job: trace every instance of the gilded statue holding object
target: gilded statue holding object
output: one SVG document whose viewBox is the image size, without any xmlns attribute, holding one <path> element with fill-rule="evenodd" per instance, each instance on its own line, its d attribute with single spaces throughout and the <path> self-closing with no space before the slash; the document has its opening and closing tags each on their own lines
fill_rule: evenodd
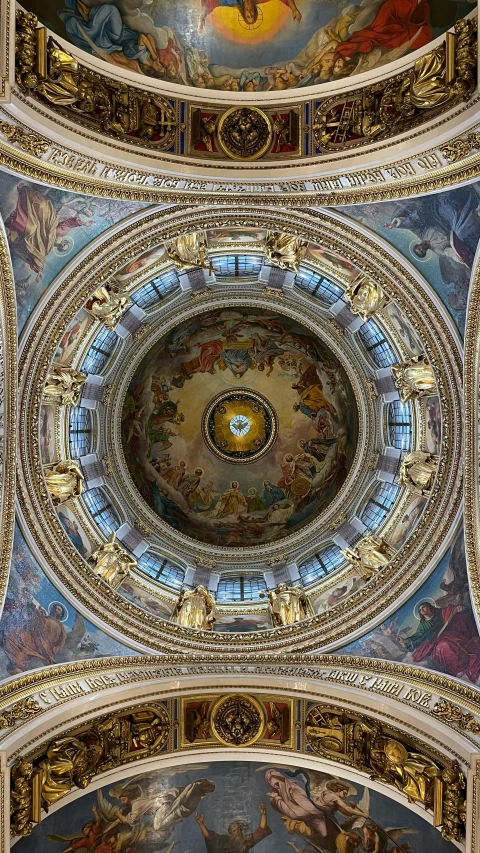
<svg viewBox="0 0 480 853">
<path fill-rule="evenodd" d="M 216 619 L 216 611 L 215 600 L 209 591 L 203 585 L 199 585 L 192 590 L 182 589 L 175 608 L 172 615 L 172 620 L 183 627 L 194 628 L 200 630 L 212 630 Z"/>
<path fill-rule="evenodd" d="M 427 496 L 429 495 L 433 486 L 438 465 L 439 456 L 420 450 L 416 450 L 406 454 L 401 464 L 399 478 L 399 483 L 407 487 L 413 492 L 420 495 Z"/>
<path fill-rule="evenodd" d="M 118 589 L 126 578 L 129 576 L 131 569 L 137 565 L 137 561 L 131 556 L 115 541 L 116 533 L 113 531 L 108 541 L 99 548 L 91 555 L 90 559 L 93 565 L 93 572 L 100 577 L 113 589 Z"/>
<path fill-rule="evenodd" d="M 353 549 L 347 548 L 342 552 L 345 557 L 352 567 L 359 571 L 364 581 L 368 580 L 375 575 L 378 571 L 389 563 L 396 553 L 395 549 L 393 548 L 380 537 L 370 534 L 359 541 Z"/>
<path fill-rule="evenodd" d="M 284 233 L 267 231 L 265 243 L 265 254 L 267 262 L 279 268 L 295 272 L 298 272 L 299 264 L 304 254 L 307 245 L 307 241 Z"/>
<path fill-rule="evenodd" d="M 87 302 L 85 307 L 94 317 L 102 322 L 107 329 L 112 330 L 118 325 L 125 310 L 131 305 L 131 301 L 125 293 L 115 290 L 108 285 L 98 287 Z"/>
<path fill-rule="evenodd" d="M 206 234 L 203 230 L 202 232 L 196 232 L 165 242 L 165 249 L 170 259 L 174 262 L 178 269 L 182 269 L 190 267 L 199 267 L 211 270 L 211 265 L 208 261 L 208 250 Z"/>
<path fill-rule="evenodd" d="M 437 393 L 436 383 L 432 368 L 425 356 L 415 356 L 404 362 L 392 365 L 392 374 L 402 402 L 406 402 L 412 399 L 417 399 Z"/>
<path fill-rule="evenodd" d="M 269 590 L 268 594 L 270 605 L 270 610 L 274 626 L 280 626 L 293 624 L 313 616 L 314 614 L 312 606 L 304 590 L 301 586 L 290 586 L 285 583 L 279 583 L 275 590 Z"/>
<path fill-rule="evenodd" d="M 79 402 L 83 385 L 86 382 L 87 376 L 73 368 L 54 363 L 51 367 L 48 374 L 43 394 L 43 402 L 61 405 L 77 406 Z"/>
<path fill-rule="evenodd" d="M 72 460 L 68 459 L 44 466 L 44 472 L 47 488 L 54 504 L 57 505 L 64 503 L 72 498 L 77 497 L 82 493 L 82 486 L 84 477 L 78 464 Z"/>
<path fill-rule="evenodd" d="M 345 298 L 349 303 L 351 312 L 359 315 L 366 321 L 376 312 L 380 310 L 384 305 L 386 301 L 385 295 L 379 285 L 375 283 L 372 279 L 366 276 L 360 275 L 350 283 L 347 286 L 345 290 Z"/>
</svg>

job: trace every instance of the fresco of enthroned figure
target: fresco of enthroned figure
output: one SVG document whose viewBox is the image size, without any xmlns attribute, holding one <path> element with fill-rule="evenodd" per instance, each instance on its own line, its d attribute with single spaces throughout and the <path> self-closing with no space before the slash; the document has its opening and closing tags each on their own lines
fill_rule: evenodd
<svg viewBox="0 0 480 853">
<path fill-rule="evenodd" d="M 471 10 L 472 4 L 462 0 L 448 3 L 443 0 L 337 0 L 185 0 L 114 0 L 107 2 L 94 0 L 25 0 L 28 10 L 36 12 L 49 27 L 78 47 L 106 61 L 135 72 L 182 85 L 220 90 L 258 92 L 302 87 L 332 81 L 381 67 L 425 46 Z"/>
</svg>

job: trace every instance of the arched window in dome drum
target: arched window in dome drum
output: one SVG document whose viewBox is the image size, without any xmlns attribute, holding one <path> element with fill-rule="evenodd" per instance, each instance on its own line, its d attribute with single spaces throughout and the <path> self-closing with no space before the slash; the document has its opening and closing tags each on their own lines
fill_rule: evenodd
<svg viewBox="0 0 480 853">
<path fill-rule="evenodd" d="M 295 279 L 295 284 L 298 288 L 314 298 L 329 305 L 333 304 L 339 300 L 343 294 L 342 288 L 327 279 L 319 273 L 305 266 L 301 265 Z"/>
<path fill-rule="evenodd" d="M 177 272 L 173 269 L 160 275 L 146 283 L 131 295 L 132 300 L 136 305 L 146 311 L 181 288 Z"/>
<path fill-rule="evenodd" d="M 341 566 L 345 564 L 345 559 L 340 548 L 333 544 L 317 553 L 313 554 L 300 564 L 298 568 L 300 577 L 304 585 L 306 586 L 326 576 Z"/>
<path fill-rule="evenodd" d="M 148 576 L 168 586 L 178 589 L 182 586 L 185 576 L 185 571 L 180 567 L 173 565 L 165 558 L 160 555 L 150 551 L 146 551 L 138 560 L 138 568 L 142 570 Z"/>
<path fill-rule="evenodd" d="M 77 459 L 88 454 L 91 449 L 92 426 L 91 419 L 91 414 L 89 410 L 82 407 L 76 407 L 71 410 L 70 416 L 69 433 L 70 453 L 73 459 Z"/>
<path fill-rule="evenodd" d="M 263 576 L 245 576 L 226 576 L 220 580 L 217 591 L 217 601 L 231 602 L 236 601 L 250 601 L 259 600 L 266 597 L 267 587 Z"/>
<path fill-rule="evenodd" d="M 120 527 L 120 521 L 117 514 L 103 489 L 96 487 L 82 493 L 82 496 L 92 518 L 103 533 L 108 537 L 112 532 Z"/>
<path fill-rule="evenodd" d="M 85 373 L 98 374 L 103 370 L 109 359 L 118 341 L 118 337 L 114 331 L 103 328 L 98 334 L 91 345 L 81 366 L 81 371 Z"/>
<path fill-rule="evenodd" d="M 364 509 L 361 516 L 361 520 L 371 532 L 376 531 L 384 521 L 395 502 L 400 492 L 400 488 L 394 484 L 388 483 L 378 483 L 373 491 L 368 498 Z"/>
<path fill-rule="evenodd" d="M 244 278 L 248 277 L 255 278 L 260 272 L 262 264 L 262 260 L 260 256 L 236 254 L 217 257 L 212 258 L 213 270 L 217 277 L 226 278 Z"/>
<path fill-rule="evenodd" d="M 390 445 L 403 451 L 409 451 L 412 446 L 412 413 L 410 403 L 404 403 L 398 400 L 388 404 L 387 415 L 388 438 Z"/>
<path fill-rule="evenodd" d="M 358 335 L 369 356 L 377 367 L 387 367 L 397 362 L 398 359 L 392 347 L 386 339 L 378 325 L 374 321 L 370 319 L 359 328 Z"/>
</svg>

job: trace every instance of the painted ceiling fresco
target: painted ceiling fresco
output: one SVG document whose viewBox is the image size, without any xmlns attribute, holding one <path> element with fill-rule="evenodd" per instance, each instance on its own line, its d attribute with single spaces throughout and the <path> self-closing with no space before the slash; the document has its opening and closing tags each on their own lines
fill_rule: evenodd
<svg viewBox="0 0 480 853">
<path fill-rule="evenodd" d="M 108 636 L 89 621 L 68 602 L 47 577 L 31 553 L 18 527 L 15 536 L 8 588 L 0 624 L 0 679 L 42 667 L 60 663 L 117 655 L 135 655 L 135 652 Z"/>
<path fill-rule="evenodd" d="M 205 543 L 240 546 L 274 541 L 290 534 L 312 521 L 338 492 L 354 459 L 358 429 L 355 395 L 344 370 L 328 348 L 297 322 L 276 314 L 236 308 L 216 310 L 185 321 L 152 348 L 132 378 L 123 407 L 122 438 L 127 464 L 134 482 L 148 504 L 172 527 Z M 276 440 L 261 459 L 239 463 L 219 458 L 206 443 L 202 430 L 202 413 L 215 396 L 230 389 L 233 394 L 249 389 L 262 395 L 274 409 L 279 426 Z M 246 430 L 254 431 L 254 418 L 249 416 Z M 232 431 L 237 429 L 235 420 L 231 419 Z"/>
<path fill-rule="evenodd" d="M 69 261 L 73 259 L 81 249 L 110 227 L 132 214 L 148 206 L 144 202 L 117 201 L 86 196 L 26 181 L 3 172 L 0 176 L 0 213 L 5 226 L 15 280 L 18 324 L 22 328 L 44 291 Z"/>
<path fill-rule="evenodd" d="M 317 770 L 238 761 L 200 763 L 147 772 L 123 780 L 82 797 L 48 817 L 35 827 L 31 836 L 20 840 L 14 848 L 19 853 L 60 853 L 64 851 L 88 850 L 92 853 L 173 853 L 245 853 L 250 850 L 266 853 L 405 853 L 423 853 L 426 849 L 440 853 L 453 853 L 457 848 L 421 817 L 397 802 L 361 784 Z"/>
<path fill-rule="evenodd" d="M 480 234 L 480 182 L 466 186 L 417 198 L 373 204 L 342 206 L 337 210 L 368 227 L 402 253 L 430 283 L 450 313 L 462 335 L 464 330 L 470 278 Z"/>
<path fill-rule="evenodd" d="M 474 4 L 460 0 L 336 0 L 184 0 L 117 0 L 113 2 L 89 0 L 27 0 L 24 7 L 36 13 L 44 24 L 79 48 L 115 66 L 162 80 L 204 89 L 255 92 L 303 87 L 337 80 L 383 66 L 425 46 L 471 10 Z"/>
<path fill-rule="evenodd" d="M 474 684 L 480 684 L 480 640 L 471 604 L 464 545 L 463 527 L 459 532 L 453 545 L 447 552 L 433 572 L 416 593 L 389 618 L 372 631 L 340 650 L 340 654 L 349 654 L 394 661 L 432 669 Z"/>
</svg>

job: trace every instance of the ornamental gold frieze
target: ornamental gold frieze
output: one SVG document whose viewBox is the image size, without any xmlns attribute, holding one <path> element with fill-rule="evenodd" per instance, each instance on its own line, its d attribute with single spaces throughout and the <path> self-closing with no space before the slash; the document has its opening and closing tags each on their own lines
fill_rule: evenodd
<svg viewBox="0 0 480 853">
<path fill-rule="evenodd" d="M 477 260 L 472 277 L 468 306 L 465 336 L 464 378 L 465 390 L 465 472 L 464 491 L 465 501 L 464 520 L 466 555 L 473 602 L 478 617 L 480 613 L 480 497 L 478 473 L 479 469 L 479 422 L 480 400 L 479 376 L 480 366 L 480 266 Z"/>
<path fill-rule="evenodd" d="M 3 230 L 0 229 L 0 528 L 2 532 L 0 538 L 0 605 L 2 605 L 7 588 L 14 530 L 15 484 L 16 480 L 15 449 L 17 422 L 17 329 L 15 292 L 9 252 Z"/>
<path fill-rule="evenodd" d="M 454 32 L 447 33 L 445 42 L 416 61 L 412 68 L 388 80 L 375 83 L 357 91 L 329 98 L 322 102 L 314 117 L 313 130 L 318 152 L 338 151 L 359 147 L 373 141 L 380 141 L 415 127 L 461 101 L 468 101 L 476 86 L 477 40 L 477 19 L 464 20 L 456 22 Z"/>
<path fill-rule="evenodd" d="M 27 836 L 49 810 L 76 789 L 87 789 L 95 778 L 104 773 L 140 761 L 192 749 L 230 748 L 279 749 L 322 758 L 341 766 L 349 766 L 378 783 L 397 790 L 411 803 L 418 803 L 433 813 L 433 822 L 445 838 L 460 841 L 464 839 L 466 810 L 466 779 L 456 758 L 439 750 L 436 741 L 424 742 L 417 730 L 406 731 L 393 724 L 389 718 L 377 718 L 367 711 L 354 709 L 348 700 L 343 704 L 304 700 L 299 702 L 279 691 L 262 693 L 221 689 L 215 693 L 186 694 L 178 698 L 172 695 L 163 699 L 145 700 L 92 717 L 77 718 L 76 726 L 49 734 L 44 732 L 36 742 L 25 745 L 11 767 L 11 830 L 13 836 Z"/>
<path fill-rule="evenodd" d="M 42 478 L 36 437 L 40 397 L 37 390 L 42 388 L 61 335 L 95 287 L 113 276 L 116 270 L 146 249 L 191 229 L 223 227 L 233 225 L 285 230 L 338 252 L 364 272 L 375 277 L 388 297 L 398 302 L 422 340 L 435 373 L 440 393 L 445 429 L 438 475 L 423 519 L 398 559 L 390 564 L 387 574 L 380 572 L 350 599 L 347 607 L 341 605 L 305 624 L 269 630 L 263 636 L 266 646 L 276 650 L 287 642 L 314 650 L 327 641 L 341 641 L 345 634 L 345 616 L 347 612 L 353 630 L 365 626 L 367 618 L 379 618 L 387 603 L 406 589 L 428 564 L 450 529 L 458 510 L 461 473 L 460 442 L 450 442 L 450 435 L 461 435 L 460 377 L 461 363 L 455 340 L 427 291 L 421 289 L 412 275 L 376 241 L 362 237 L 342 220 L 317 211 L 314 218 L 307 214 L 282 213 L 281 223 L 274 211 L 249 211 L 228 215 L 224 211 L 178 209 L 146 215 L 142 222 L 122 228 L 114 241 L 110 238 L 108 254 L 100 245 L 94 258 L 85 258 L 62 280 L 27 333 L 21 363 L 23 389 L 22 408 L 22 431 L 30 438 L 22 443 L 20 494 L 23 515 L 45 560 L 61 580 L 72 599 L 83 601 L 99 618 L 136 642 L 142 642 L 149 648 L 166 649 L 179 646 L 200 650 L 250 648 L 248 637 L 194 631 L 149 617 L 115 593 L 105 601 L 102 585 L 86 575 L 84 563 L 60 530 L 58 519 L 42 490 Z M 24 384 L 27 376 L 36 376 L 35 382 Z"/>
</svg>

